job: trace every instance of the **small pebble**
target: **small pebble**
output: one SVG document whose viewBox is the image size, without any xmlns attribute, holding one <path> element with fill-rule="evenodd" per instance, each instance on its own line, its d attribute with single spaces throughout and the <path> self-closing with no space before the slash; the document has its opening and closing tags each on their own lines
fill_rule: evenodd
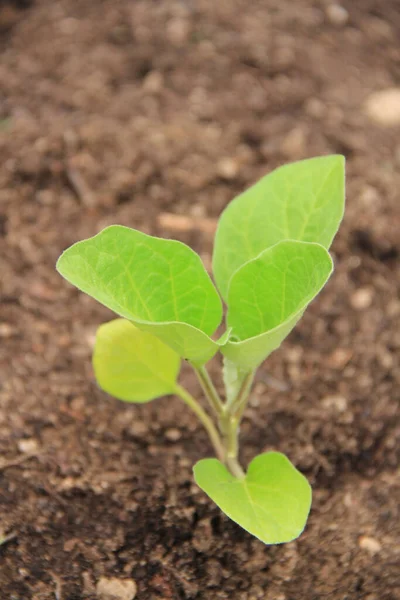
<svg viewBox="0 0 400 600">
<path fill-rule="evenodd" d="M 84 329 L 84 337 L 88 346 L 93 349 L 95 344 L 96 338 L 97 328 L 94 326 L 90 326 Z"/>
<path fill-rule="evenodd" d="M 66 541 L 65 542 L 63 548 L 64 551 L 69 553 L 70 552 L 79 544 L 79 539 L 77 538 L 71 538 Z"/>
<path fill-rule="evenodd" d="M 351 349 L 343 348 L 338 348 L 332 352 L 328 360 L 328 366 L 335 369 L 342 369 L 350 360 L 352 356 L 353 352 Z"/>
<path fill-rule="evenodd" d="M 359 288 L 359 289 L 351 295 L 350 302 L 352 307 L 357 310 L 364 310 L 371 306 L 373 298 L 373 290 L 368 287 Z"/>
<path fill-rule="evenodd" d="M 347 400 L 344 396 L 338 395 L 330 395 L 323 398 L 321 404 L 326 408 L 333 408 L 342 413 L 347 409 L 348 404 Z"/>
<path fill-rule="evenodd" d="M 281 144 L 280 149 L 285 156 L 289 158 L 293 158 L 302 155 L 305 149 L 307 139 L 305 130 L 301 127 L 296 127 L 289 132 L 286 136 Z"/>
<path fill-rule="evenodd" d="M 394 365 L 394 351 L 393 354 L 389 351 L 385 351 L 384 349 L 379 349 L 379 353 L 377 355 L 378 360 L 382 366 L 383 367 L 388 370 L 392 369 Z"/>
<path fill-rule="evenodd" d="M 129 434 L 140 437 L 146 435 L 148 431 L 148 427 L 147 426 L 143 421 L 138 420 L 133 422 L 129 425 L 128 430 Z"/>
<path fill-rule="evenodd" d="M 145 78 L 143 82 L 143 87 L 145 91 L 150 93 L 155 94 L 161 91 L 163 87 L 164 83 L 163 75 L 159 72 L 155 71 L 151 71 Z"/>
<path fill-rule="evenodd" d="M 304 106 L 306 113 L 312 117 L 319 119 L 323 118 L 326 112 L 326 106 L 322 102 L 322 101 L 317 98 L 310 98 L 305 102 L 305 106 Z"/>
<path fill-rule="evenodd" d="M 176 428 L 170 428 L 165 431 L 165 437 L 168 441 L 172 442 L 176 442 L 181 438 L 182 434 L 180 430 Z"/>
<path fill-rule="evenodd" d="M 173 18 L 167 23 L 166 30 L 167 36 L 170 43 L 176 47 L 180 47 L 184 45 L 188 42 L 191 29 L 190 23 L 187 19 L 181 18 Z"/>
<path fill-rule="evenodd" d="M 375 538 L 368 536 L 361 536 L 358 541 L 358 544 L 361 549 L 367 551 L 371 554 L 375 554 L 380 552 L 382 548 L 382 546 L 380 542 Z"/>
<path fill-rule="evenodd" d="M 222 158 L 217 165 L 217 171 L 219 176 L 224 179 L 229 180 L 234 179 L 237 175 L 239 170 L 239 166 L 237 162 L 232 158 Z"/>
<path fill-rule="evenodd" d="M 352 495 L 350 494 L 352 493 L 346 493 L 344 496 L 343 500 L 343 504 L 348 508 L 352 508 L 353 507 L 355 503 Z"/>
<path fill-rule="evenodd" d="M 395 88 L 390 88 L 376 92 L 370 95 L 365 104 L 364 110 L 369 118 L 380 125 L 387 126 L 400 124 L 400 87 Z"/>
<path fill-rule="evenodd" d="M 361 192 L 359 199 L 362 204 L 367 208 L 379 206 L 379 193 L 377 189 L 369 185 L 366 185 Z"/>
<path fill-rule="evenodd" d="M 36 281 L 31 284 L 29 291 L 30 295 L 41 300 L 48 301 L 53 301 L 56 296 L 56 292 L 49 287 L 49 286 L 42 282 Z"/>
<path fill-rule="evenodd" d="M 17 445 L 20 452 L 28 454 L 32 454 L 37 452 L 39 448 L 38 442 L 34 439 L 32 438 L 30 439 L 22 439 L 18 441 Z"/>
<path fill-rule="evenodd" d="M 16 334 L 17 332 L 16 328 L 9 324 L 4 322 L 5 323 L 0 323 L 0 338 L 9 338 Z"/>
<path fill-rule="evenodd" d="M 132 600 L 136 597 L 137 587 L 135 581 L 131 579 L 122 579 L 101 577 L 97 583 L 96 590 L 97 597 L 101 600 Z"/>
<path fill-rule="evenodd" d="M 339 4 L 329 4 L 326 9 L 326 14 L 330 22 L 334 25 L 340 27 L 346 25 L 349 19 L 349 13 L 344 7 Z"/>
</svg>

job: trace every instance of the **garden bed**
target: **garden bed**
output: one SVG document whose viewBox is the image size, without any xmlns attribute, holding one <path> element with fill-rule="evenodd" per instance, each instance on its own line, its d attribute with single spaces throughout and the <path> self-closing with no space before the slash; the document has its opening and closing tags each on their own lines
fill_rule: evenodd
<svg viewBox="0 0 400 600">
<path fill-rule="evenodd" d="M 333 600 L 391 600 L 399 597 L 398 439 L 400 278 L 399 273 L 399 125 L 384 126 L 385 117 L 369 115 L 365 102 L 376 91 L 394 87 L 400 75 L 400 12 L 396 0 L 343 1 L 344 13 L 321 0 L 247 2 L 90 0 L 0 2 L 0 371 L 0 532 L 6 537 L 0 548 L 0 598 L 15 600 L 94 600 L 101 576 L 135 580 L 138 599 Z M 281 163 L 336 151 L 347 155 L 347 213 L 333 248 L 336 273 L 290 337 L 260 370 L 242 430 L 242 463 L 247 464 L 255 454 L 272 448 L 286 453 L 314 486 L 313 511 L 303 536 L 288 545 L 266 547 L 224 516 L 193 483 L 192 464 L 213 450 L 195 418 L 172 396 L 144 406 L 122 404 L 96 389 L 91 366 L 91 353 L 96 326 L 113 315 L 63 281 L 53 266 L 62 249 L 114 222 L 189 243 L 210 267 L 213 230 L 221 210 L 238 192 Z M 184 383 L 200 396 L 199 386 L 189 370 L 183 370 Z"/>
</svg>

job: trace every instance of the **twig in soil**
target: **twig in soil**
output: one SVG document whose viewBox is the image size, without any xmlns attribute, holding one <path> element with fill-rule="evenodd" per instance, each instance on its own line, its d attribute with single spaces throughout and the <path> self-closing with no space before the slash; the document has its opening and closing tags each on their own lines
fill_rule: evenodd
<svg viewBox="0 0 400 600">
<path fill-rule="evenodd" d="M 11 533 L 3 537 L 4 536 L 0 536 L 0 548 L 4 545 L 13 540 L 17 538 L 17 532 L 11 532 Z"/>
<path fill-rule="evenodd" d="M 51 572 L 52 573 L 50 573 L 55 585 L 54 595 L 56 600 L 62 600 L 62 582 L 59 576 Z"/>
<path fill-rule="evenodd" d="M 95 198 L 93 193 L 84 179 L 80 172 L 75 168 L 67 165 L 65 173 L 66 173 L 67 180 L 72 190 L 80 201 L 86 206 L 90 208 L 95 207 Z"/>
<path fill-rule="evenodd" d="M 7 461 L 0 463 L 0 471 L 4 470 L 11 467 L 18 466 L 23 463 L 32 458 L 37 458 L 43 452 L 38 452 L 40 453 L 33 453 L 22 456 L 13 460 Z"/>
</svg>

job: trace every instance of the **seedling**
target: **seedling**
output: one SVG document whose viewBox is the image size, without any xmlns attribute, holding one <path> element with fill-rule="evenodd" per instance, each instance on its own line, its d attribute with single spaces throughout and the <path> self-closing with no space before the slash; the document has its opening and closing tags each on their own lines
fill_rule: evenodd
<svg viewBox="0 0 400 600">
<path fill-rule="evenodd" d="M 333 268 L 328 249 L 341 221 L 344 207 L 344 157 L 335 155 L 300 161 L 275 170 L 231 202 L 221 216 L 216 234 L 213 258 L 213 271 L 219 294 L 197 254 L 181 242 L 153 237 L 132 229 L 116 225 L 107 228 L 94 237 L 74 244 L 58 260 L 57 269 L 67 280 L 122 317 L 105 324 L 98 329 L 93 358 L 94 371 L 100 388 L 124 401 L 144 403 L 167 394 L 179 396 L 195 413 L 207 431 L 217 457 L 201 459 L 194 467 L 194 477 L 200 488 L 233 520 L 266 544 L 284 543 L 297 538 L 304 528 L 311 505 L 311 487 L 305 478 L 281 452 L 266 452 L 254 458 L 245 474 L 238 460 L 238 433 L 256 369 L 281 343 L 328 280 Z M 177 382 L 182 358 L 193 367 L 208 400 L 211 415 Z M 206 363 L 218 352 L 222 354 L 225 395 L 222 400 L 207 371 Z M 227 305 L 226 330 L 219 338 L 212 337 L 221 323 L 223 308 L 220 294 Z"/>
</svg>

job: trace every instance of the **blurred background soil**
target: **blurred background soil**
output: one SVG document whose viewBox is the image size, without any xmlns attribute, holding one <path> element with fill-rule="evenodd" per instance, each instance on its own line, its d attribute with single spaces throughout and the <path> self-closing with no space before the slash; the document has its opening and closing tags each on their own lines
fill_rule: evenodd
<svg viewBox="0 0 400 600">
<path fill-rule="evenodd" d="M 138 599 L 331 600 L 394 600 L 400 597 L 398 442 L 399 431 L 400 345 L 399 255 L 400 249 L 400 3 L 396 0 L 259 0 L 42 0 L 0 1 L 0 509 L 0 598 L 6 600 L 89 600 L 97 598 Z M 242 460 L 244 465 L 258 452 L 273 448 L 285 452 L 313 483 L 314 499 L 310 522 L 300 539 L 287 545 L 266 547 L 226 518 L 193 483 L 191 468 L 195 460 L 212 453 L 207 438 L 194 417 L 172 396 L 142 407 L 123 404 L 97 390 L 89 362 L 96 326 L 113 315 L 60 279 L 53 266 L 61 250 L 115 222 L 192 244 L 209 267 L 216 220 L 229 199 L 281 163 L 326 153 L 344 153 L 348 159 L 347 208 L 345 221 L 334 244 L 335 274 L 291 336 L 260 370 L 242 431 Z M 183 381 L 199 396 L 200 389 L 190 372 L 183 370 Z"/>
</svg>

